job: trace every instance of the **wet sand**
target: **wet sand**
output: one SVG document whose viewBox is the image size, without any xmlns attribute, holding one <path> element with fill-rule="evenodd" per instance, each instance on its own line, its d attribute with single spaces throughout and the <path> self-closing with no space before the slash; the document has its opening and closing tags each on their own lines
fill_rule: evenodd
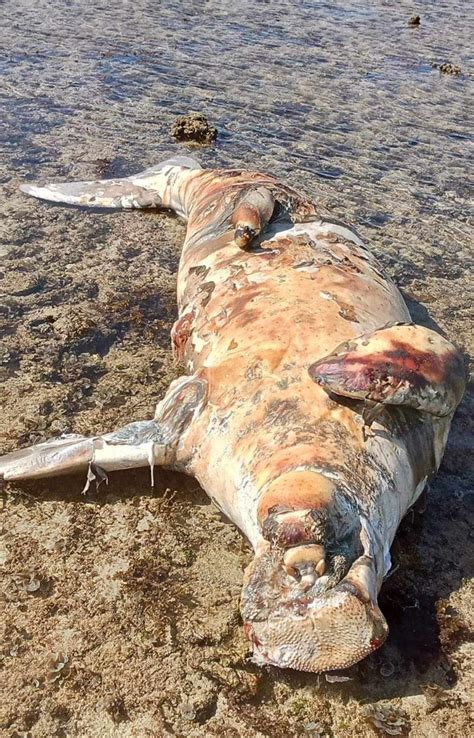
<svg viewBox="0 0 474 738">
<path fill-rule="evenodd" d="M 355 225 L 402 289 L 417 321 L 439 328 L 468 352 L 472 350 L 472 231 L 467 190 L 468 146 L 467 102 L 473 74 L 468 64 L 469 10 L 447 2 L 422 4 L 420 27 L 407 26 L 415 8 L 408 3 L 187 3 L 185 11 L 170 3 L 135 2 L 103 7 L 82 2 L 7 2 L 3 5 L 5 53 L 2 58 L 5 153 L 0 169 L 2 188 L 2 423 L 0 447 L 4 452 L 66 432 L 97 433 L 152 414 L 156 402 L 180 369 L 172 364 L 168 334 L 175 317 L 175 274 L 185 227 L 176 219 L 154 212 L 94 212 L 39 203 L 18 193 L 19 182 L 41 178 L 78 179 L 127 175 L 175 154 L 192 152 L 206 166 L 245 166 L 268 170 L 318 198 L 322 212 Z M 468 736 L 472 720 L 468 698 L 472 695 L 473 553 L 472 394 L 467 396 L 455 418 L 443 465 L 425 500 L 404 520 L 392 551 L 394 571 L 383 587 L 379 602 L 392 630 L 386 646 L 343 674 L 348 682 L 255 666 L 249 661 L 238 609 L 242 570 L 252 557 L 248 545 L 232 525 L 224 520 L 192 479 L 161 472 L 152 491 L 147 471 L 111 474 L 109 486 L 82 496 L 82 477 L 4 486 L 2 505 L 2 656 L 0 736 L 16 737 L 269 736 L 376 736 L 397 728 L 412 736 Z M 170 131 L 176 117 L 191 110 L 203 111 L 219 132 L 216 143 L 196 150 L 173 141 Z M 462 67 L 461 75 L 444 76 L 430 65 L 449 61 Z"/>
</svg>

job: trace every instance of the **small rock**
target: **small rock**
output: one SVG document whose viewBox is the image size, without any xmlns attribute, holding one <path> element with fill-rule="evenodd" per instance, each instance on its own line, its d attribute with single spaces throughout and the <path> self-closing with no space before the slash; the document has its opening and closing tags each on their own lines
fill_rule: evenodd
<svg viewBox="0 0 474 738">
<path fill-rule="evenodd" d="M 25 588 L 28 593 L 32 593 L 37 591 L 40 589 L 41 583 L 36 577 L 32 576 L 30 576 L 30 580 L 26 583 Z"/>
<path fill-rule="evenodd" d="M 70 668 L 68 655 L 62 653 L 58 653 L 50 659 L 47 678 L 50 683 L 53 683 L 57 681 L 61 681 L 70 675 Z"/>
<path fill-rule="evenodd" d="M 207 144 L 213 142 L 217 136 L 217 129 L 209 124 L 206 118 L 202 113 L 196 112 L 191 112 L 186 115 L 179 117 L 174 123 L 171 130 L 172 137 L 179 141 L 183 141 L 194 142 L 202 144 Z"/>
<path fill-rule="evenodd" d="M 325 730 L 321 723 L 317 722 L 308 722 L 303 725 L 304 730 L 309 733 L 311 738 L 321 738 L 324 734 Z"/>
<path fill-rule="evenodd" d="M 17 575 L 13 577 L 13 581 L 18 589 L 24 592 L 31 593 L 37 592 L 41 586 L 41 581 L 36 574 L 32 573 L 21 575 Z"/>
<path fill-rule="evenodd" d="M 412 27 L 416 27 L 420 25 L 420 20 L 421 20 L 419 15 L 415 15 L 411 17 L 408 23 L 409 26 Z"/>
<path fill-rule="evenodd" d="M 438 69 L 440 73 L 450 75 L 460 75 L 462 71 L 460 66 L 453 64 L 449 62 L 445 62 L 441 64 L 434 63 L 431 67 Z"/>
</svg>

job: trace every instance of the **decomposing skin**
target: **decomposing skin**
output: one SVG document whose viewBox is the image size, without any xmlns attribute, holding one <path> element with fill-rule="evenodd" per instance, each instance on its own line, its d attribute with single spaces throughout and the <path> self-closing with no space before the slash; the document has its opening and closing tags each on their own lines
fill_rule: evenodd
<svg viewBox="0 0 474 738">
<path fill-rule="evenodd" d="M 87 470 L 87 485 L 115 469 L 161 465 L 194 475 L 218 507 L 238 525 L 254 546 L 255 557 L 245 573 L 241 609 L 256 663 L 313 671 L 342 668 L 358 661 L 383 643 L 388 629 L 376 596 L 390 565 L 389 550 L 399 523 L 440 464 L 452 416 L 464 390 L 464 362 L 455 347 L 435 332 L 414 325 L 397 287 L 385 277 L 359 237 L 347 227 L 318 217 L 313 203 L 267 174 L 242 171 L 203 171 L 194 160 L 178 158 L 124 180 L 22 187 L 29 194 L 58 202 L 111 207 L 166 207 L 187 219 L 188 227 L 178 275 L 179 318 L 172 332 L 174 355 L 186 365 L 187 374 L 172 384 L 152 420 L 133 423 L 118 431 L 93 438 L 68 436 L 2 457 L 0 469 L 6 479 L 20 479 Z"/>
</svg>

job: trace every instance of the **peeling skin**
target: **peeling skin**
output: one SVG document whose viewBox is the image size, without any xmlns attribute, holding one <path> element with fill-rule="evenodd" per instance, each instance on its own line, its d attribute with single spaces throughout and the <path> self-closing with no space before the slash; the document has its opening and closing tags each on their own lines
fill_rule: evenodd
<svg viewBox="0 0 474 738">
<path fill-rule="evenodd" d="M 460 401 L 464 390 L 465 370 L 462 357 L 452 344 L 436 333 L 416 325 L 396 325 L 378 331 L 370 336 L 361 336 L 357 340 L 336 348 L 331 355 L 310 366 L 310 374 L 314 380 L 331 392 L 356 399 L 367 399 L 381 404 L 411 407 L 440 417 L 452 414 Z"/>
<path fill-rule="evenodd" d="M 433 332 L 410 324 L 410 315 L 396 286 L 388 279 L 356 233 L 344 225 L 319 218 L 315 203 L 266 174 L 236 170 L 203 171 L 192 159 L 165 163 L 123 181 L 23 187 L 29 194 L 67 203 L 146 207 L 152 202 L 172 209 L 189 222 L 178 274 L 179 317 L 171 333 L 176 358 L 188 367 L 189 374 L 171 385 L 153 420 L 137 423 L 107 436 L 56 441 L 2 458 L 0 466 L 6 479 L 45 475 L 96 465 L 104 470 L 159 464 L 193 474 L 222 511 L 239 526 L 255 548 L 255 559 L 245 572 L 241 608 L 256 663 L 314 671 L 346 667 L 381 646 L 388 630 L 376 596 L 390 565 L 389 550 L 401 519 L 440 464 L 453 413 L 464 389 L 463 363 L 455 347 Z M 370 435 L 365 431 L 365 402 L 377 404 Z"/>
</svg>

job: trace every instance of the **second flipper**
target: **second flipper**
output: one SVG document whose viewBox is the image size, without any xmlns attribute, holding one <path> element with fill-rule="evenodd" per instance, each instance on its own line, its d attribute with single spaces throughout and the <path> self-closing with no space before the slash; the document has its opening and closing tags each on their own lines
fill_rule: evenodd
<svg viewBox="0 0 474 738">
<path fill-rule="evenodd" d="M 206 382 L 195 376 L 183 376 L 172 383 L 163 399 L 157 406 L 154 419 L 131 423 L 113 432 L 89 437 L 73 434 L 54 439 L 23 449 L 15 451 L 0 457 L 0 479 L 17 480 L 50 477 L 87 471 L 86 490 L 94 479 L 99 482 L 106 478 L 106 472 L 117 470 L 149 466 L 151 470 L 151 482 L 153 487 L 153 474 L 154 466 L 176 467 L 178 446 L 182 443 L 184 434 L 205 403 L 207 387 Z"/>
<path fill-rule="evenodd" d="M 85 492 L 92 480 L 100 481 L 105 478 L 107 471 L 154 465 L 162 463 L 165 451 L 162 429 L 155 421 L 139 421 L 126 426 L 118 431 L 100 436 L 88 437 L 73 434 L 53 439 L 37 445 L 10 453 L 0 458 L 0 475 L 6 480 L 16 480 L 56 476 L 88 470 Z"/>
<path fill-rule="evenodd" d="M 465 369 L 462 355 L 456 347 L 437 333 L 421 326 L 410 324 L 397 324 L 370 333 L 338 346 L 332 354 L 314 363 L 309 369 L 310 377 L 331 394 L 387 405 L 405 406 L 440 417 L 446 416 L 454 412 L 462 397 L 465 385 Z"/>
</svg>

